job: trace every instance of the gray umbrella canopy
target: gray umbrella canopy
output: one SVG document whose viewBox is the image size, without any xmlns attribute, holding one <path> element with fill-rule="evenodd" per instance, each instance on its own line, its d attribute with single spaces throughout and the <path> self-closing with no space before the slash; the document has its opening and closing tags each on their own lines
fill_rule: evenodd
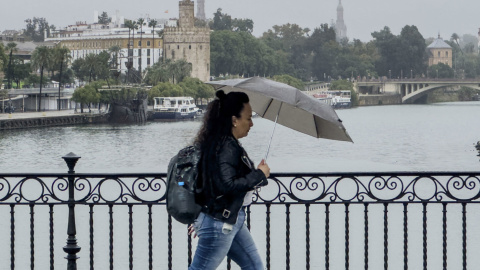
<svg viewBox="0 0 480 270">
<path fill-rule="evenodd" d="M 335 111 L 331 106 L 303 93 L 299 90 L 291 86 L 264 78 L 260 77 L 254 77 L 245 79 L 237 79 L 206 82 L 213 86 L 218 90 L 222 89 L 227 93 L 233 91 L 245 92 L 249 97 L 251 106 L 254 112 L 264 118 L 275 121 L 279 124 L 314 137 L 343 141 L 348 141 L 353 142 Z"/>
</svg>

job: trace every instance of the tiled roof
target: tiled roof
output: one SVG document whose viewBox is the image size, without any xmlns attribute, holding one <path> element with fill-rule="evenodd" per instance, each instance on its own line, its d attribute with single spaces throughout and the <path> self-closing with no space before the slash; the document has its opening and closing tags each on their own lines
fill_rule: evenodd
<svg viewBox="0 0 480 270">
<path fill-rule="evenodd" d="M 433 48 L 440 49 L 451 48 L 451 46 L 446 43 L 442 38 L 439 37 L 433 41 L 427 48 L 430 49 L 435 49 Z"/>
</svg>

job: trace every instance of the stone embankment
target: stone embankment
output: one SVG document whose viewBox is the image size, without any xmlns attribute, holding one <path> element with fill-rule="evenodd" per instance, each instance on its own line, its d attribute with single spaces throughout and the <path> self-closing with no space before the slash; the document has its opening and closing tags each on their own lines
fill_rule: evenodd
<svg viewBox="0 0 480 270">
<path fill-rule="evenodd" d="M 16 113 L 8 114 L 0 114 L 0 130 L 5 130 L 29 128 L 42 127 L 57 126 L 74 125 L 94 123 L 105 123 L 108 119 L 108 114 L 92 113 L 76 113 L 72 110 L 66 110 L 64 111 L 56 111 Z"/>
</svg>

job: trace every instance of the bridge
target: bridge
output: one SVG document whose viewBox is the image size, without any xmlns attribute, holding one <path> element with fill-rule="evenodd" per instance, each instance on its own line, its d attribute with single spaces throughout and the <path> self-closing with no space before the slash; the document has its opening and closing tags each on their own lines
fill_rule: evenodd
<svg viewBox="0 0 480 270">
<path fill-rule="evenodd" d="M 389 94 L 399 94 L 402 98 L 402 103 L 413 103 L 420 98 L 426 96 L 428 93 L 440 88 L 447 87 L 461 86 L 470 88 L 480 90 L 480 79 L 474 79 L 470 80 L 466 79 L 440 79 L 415 78 L 411 79 L 394 80 L 388 79 L 364 80 L 355 82 L 360 93 L 372 91 L 376 93 Z"/>
</svg>

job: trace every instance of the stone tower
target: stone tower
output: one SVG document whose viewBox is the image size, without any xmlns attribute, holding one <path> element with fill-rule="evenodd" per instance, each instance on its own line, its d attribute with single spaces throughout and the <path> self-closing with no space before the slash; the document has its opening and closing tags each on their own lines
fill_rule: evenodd
<svg viewBox="0 0 480 270">
<path fill-rule="evenodd" d="M 179 2 L 179 19 L 177 27 L 165 27 L 164 32 L 164 55 L 165 59 L 170 59 L 174 61 L 181 59 L 183 59 L 192 64 L 192 71 L 191 76 L 199 79 L 203 81 L 208 81 L 210 74 L 210 31 L 208 27 L 194 27 L 194 3 L 189 0 L 184 0 Z"/>
<path fill-rule="evenodd" d="M 205 9 L 205 0 L 197 0 L 197 18 L 204 21 L 206 20 Z"/>
<path fill-rule="evenodd" d="M 189 0 L 179 1 L 179 17 L 178 26 L 181 28 L 190 28 L 194 26 L 194 2 Z"/>
<path fill-rule="evenodd" d="M 339 4 L 337 8 L 337 18 L 335 26 L 336 36 L 337 41 L 347 38 L 347 28 L 344 22 L 343 14 L 344 10 L 342 5 L 341 0 L 339 0 Z"/>
</svg>

